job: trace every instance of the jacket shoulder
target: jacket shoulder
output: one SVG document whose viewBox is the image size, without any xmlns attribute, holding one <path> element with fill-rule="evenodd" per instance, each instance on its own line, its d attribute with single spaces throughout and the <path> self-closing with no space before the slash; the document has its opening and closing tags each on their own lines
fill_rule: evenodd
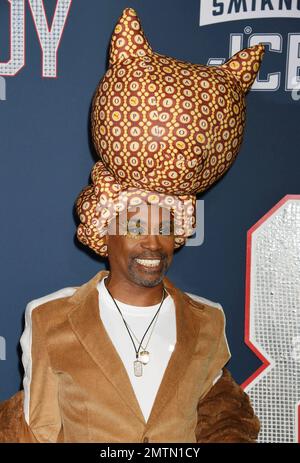
<svg viewBox="0 0 300 463">
<path fill-rule="evenodd" d="M 189 304 L 198 309 L 206 310 L 217 309 L 223 313 L 224 313 L 222 305 L 219 303 L 195 294 L 187 292 L 184 292 L 184 297 Z"/>
<path fill-rule="evenodd" d="M 27 303 L 25 311 L 25 319 L 31 319 L 33 313 L 39 312 L 44 314 L 42 315 L 46 317 L 49 311 L 49 315 L 53 316 L 53 310 L 57 309 L 62 316 L 65 311 L 62 307 L 66 307 L 66 303 L 76 291 L 78 287 L 65 287 L 41 297 L 32 300 Z"/>
<path fill-rule="evenodd" d="M 40 320 L 41 318 L 46 321 L 47 326 L 52 326 L 63 323 L 70 308 L 68 306 L 67 301 L 75 292 L 77 288 L 75 287 L 66 287 L 31 301 L 27 303 L 25 311 L 25 326 L 20 339 L 20 344 L 23 352 L 22 359 L 23 364 L 25 364 L 31 356 L 32 328 L 33 322 L 33 318 L 37 315 Z"/>
<path fill-rule="evenodd" d="M 221 327 L 225 330 L 226 323 L 226 319 L 224 311 L 222 305 L 218 302 L 213 301 L 209 299 L 190 293 L 184 292 L 183 294 L 184 298 L 197 317 L 203 317 L 209 322 Z"/>
</svg>

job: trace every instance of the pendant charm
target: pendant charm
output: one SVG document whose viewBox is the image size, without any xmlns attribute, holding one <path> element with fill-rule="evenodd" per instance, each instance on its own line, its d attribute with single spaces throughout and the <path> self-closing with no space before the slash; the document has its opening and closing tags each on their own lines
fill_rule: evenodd
<svg viewBox="0 0 300 463">
<path fill-rule="evenodd" d="M 140 361 L 145 365 L 149 362 L 150 358 L 150 355 L 148 351 L 141 351 L 139 354 Z"/>
<path fill-rule="evenodd" d="M 139 377 L 142 376 L 142 362 L 138 360 L 134 361 L 134 372 L 135 376 Z"/>
</svg>

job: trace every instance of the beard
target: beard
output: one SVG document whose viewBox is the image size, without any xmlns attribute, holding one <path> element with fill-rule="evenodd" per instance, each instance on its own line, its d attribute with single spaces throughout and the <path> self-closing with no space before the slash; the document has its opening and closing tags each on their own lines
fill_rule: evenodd
<svg viewBox="0 0 300 463">
<path fill-rule="evenodd" d="M 145 269 L 141 269 L 139 265 L 135 260 L 136 259 L 131 259 L 128 266 L 128 274 L 133 282 L 140 286 L 149 287 L 154 287 L 161 283 L 169 267 L 169 265 L 166 257 L 161 257 L 162 261 L 159 269 L 155 270 L 149 268 Z"/>
</svg>

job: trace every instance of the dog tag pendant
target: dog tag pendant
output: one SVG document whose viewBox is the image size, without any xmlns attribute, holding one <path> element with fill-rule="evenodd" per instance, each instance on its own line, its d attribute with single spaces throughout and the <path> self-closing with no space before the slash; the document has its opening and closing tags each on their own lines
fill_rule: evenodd
<svg viewBox="0 0 300 463">
<path fill-rule="evenodd" d="M 135 376 L 139 377 L 142 376 L 142 362 L 138 360 L 134 361 L 134 372 Z"/>
</svg>

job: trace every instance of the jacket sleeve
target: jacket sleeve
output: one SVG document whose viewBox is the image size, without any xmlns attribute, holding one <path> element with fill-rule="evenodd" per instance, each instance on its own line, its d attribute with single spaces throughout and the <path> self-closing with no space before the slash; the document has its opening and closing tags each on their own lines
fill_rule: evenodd
<svg viewBox="0 0 300 463">
<path fill-rule="evenodd" d="M 39 442 L 50 443 L 57 442 L 58 436 L 62 434 L 62 424 L 58 396 L 58 378 L 51 367 L 45 333 L 41 322 L 39 318 L 39 307 L 36 306 L 35 301 L 31 301 L 26 307 L 25 316 L 25 329 L 21 337 L 20 342 L 22 349 L 22 361 L 24 369 L 24 376 L 23 380 L 24 392 L 23 410 L 24 420 L 30 431 Z"/>
<path fill-rule="evenodd" d="M 260 427 L 260 423 L 258 418 L 255 414 L 250 402 L 249 396 L 243 390 L 234 380 L 227 369 L 223 367 L 223 374 L 204 397 L 198 402 L 198 419 L 195 431 L 197 442 L 206 443 L 255 443 L 259 433 Z"/>
<path fill-rule="evenodd" d="M 8 399 L 0 403 L 0 443 L 39 443 L 25 421 L 23 410 L 23 403 L 24 393 L 22 389 Z"/>
</svg>

